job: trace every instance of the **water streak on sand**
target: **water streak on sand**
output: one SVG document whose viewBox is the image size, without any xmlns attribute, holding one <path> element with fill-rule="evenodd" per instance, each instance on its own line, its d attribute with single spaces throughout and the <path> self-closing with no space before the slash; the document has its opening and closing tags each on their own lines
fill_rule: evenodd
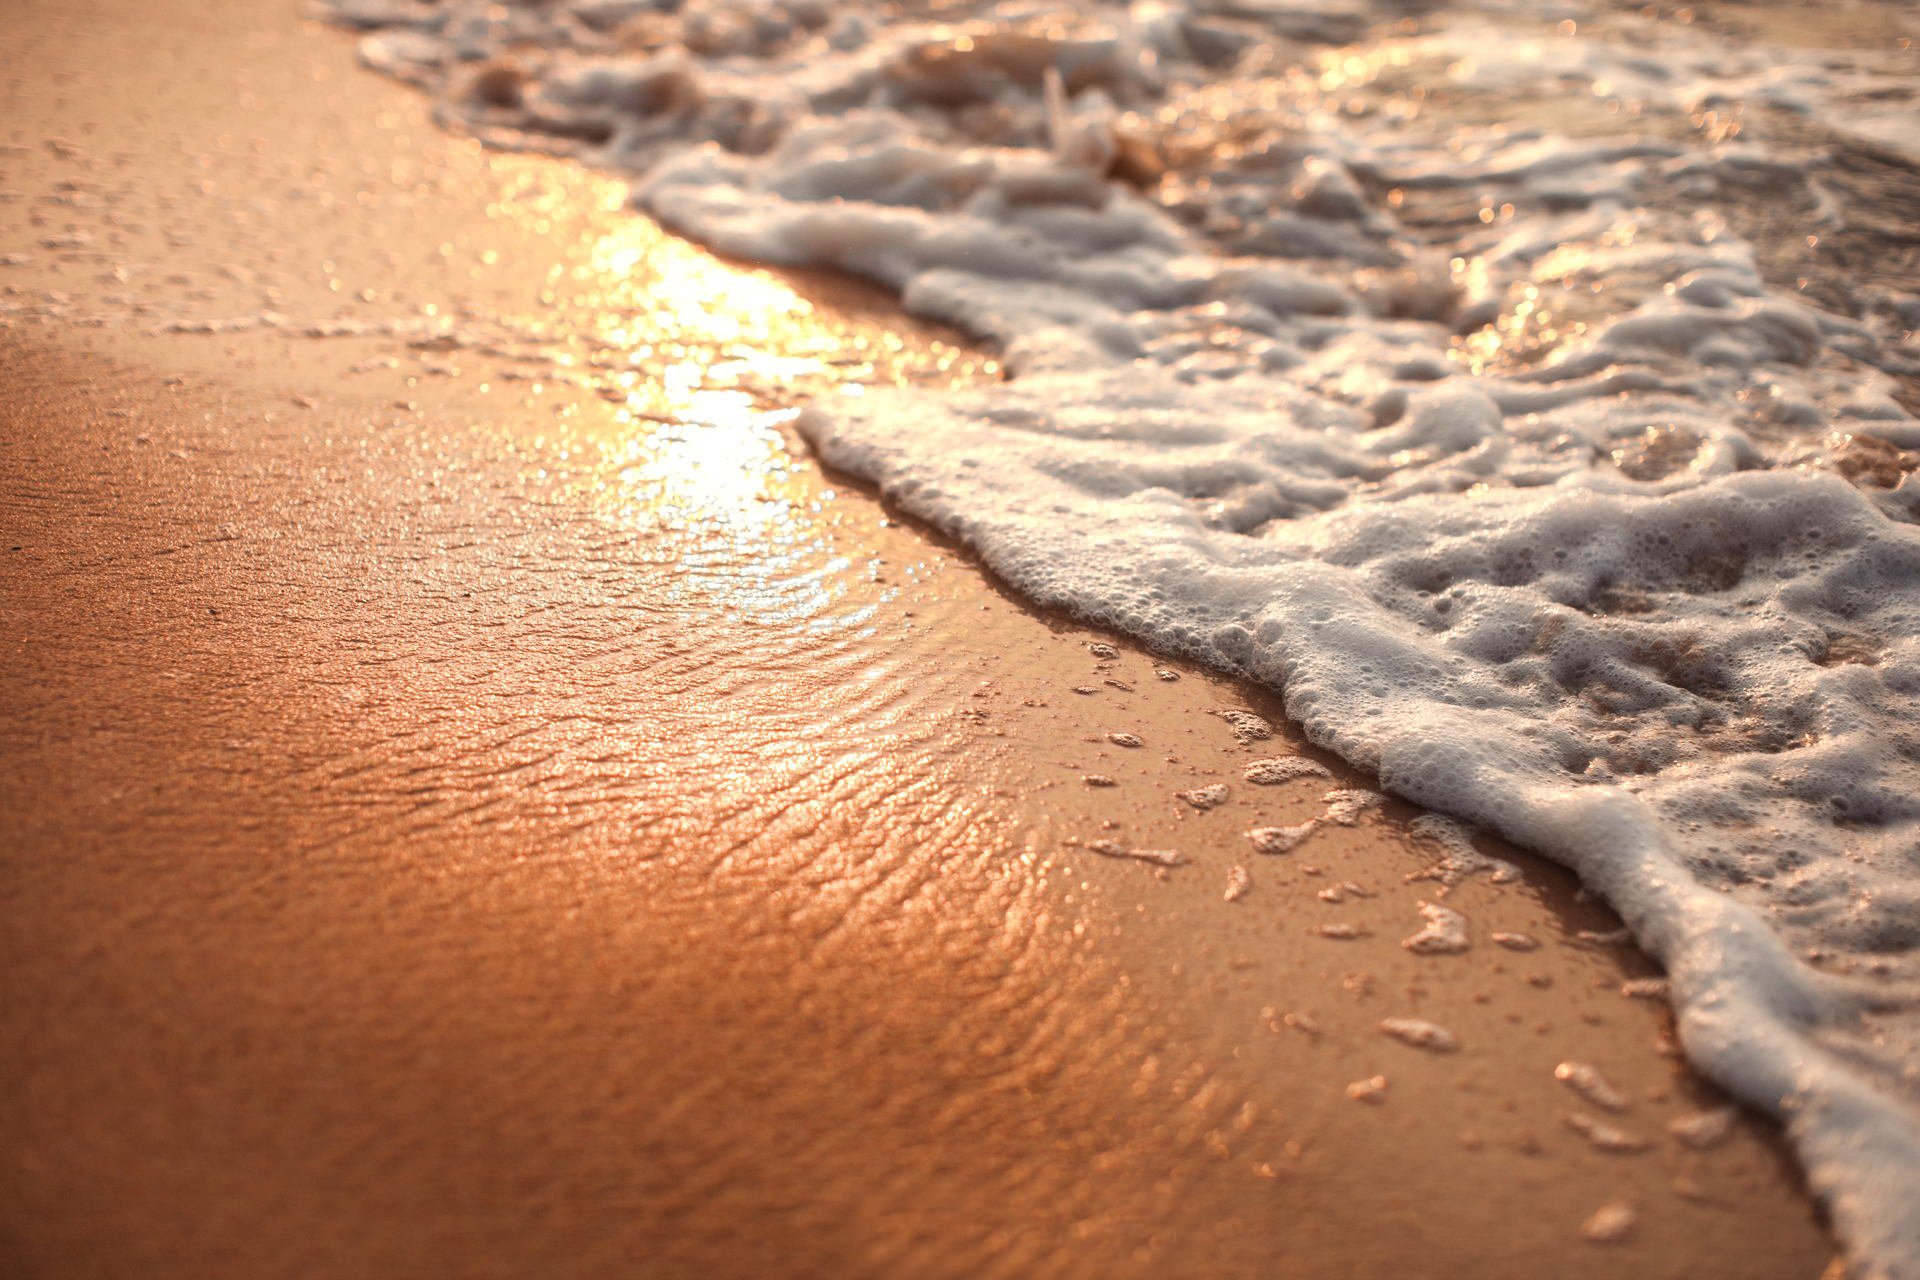
<svg viewBox="0 0 1920 1280">
<path fill-rule="evenodd" d="M 1315 742 L 1378 774 L 1386 788 L 1560 858 L 1607 897 L 1666 968 L 1688 1053 L 1735 1093 L 1783 1118 L 1864 1275 L 1920 1275 L 1920 862 L 1920 536 L 1912 243 L 1894 233 L 1920 182 L 1892 144 L 1913 138 L 1910 46 L 1807 53 L 1702 24 L 1495 1 L 1438 15 L 1423 5 L 1144 0 L 1135 5 L 912 5 L 885 21 L 834 0 L 780 0 L 687 7 L 620 0 L 521 5 L 332 0 L 330 12 L 365 29 L 365 60 L 433 91 L 444 119 L 494 144 L 562 150 L 635 175 L 640 206 L 725 253 L 857 272 L 898 290 L 908 308 L 998 344 L 1012 380 L 967 392 L 853 390 L 809 408 L 799 426 L 821 455 L 962 540 L 1028 596 L 1276 686 Z M 1436 827 L 1443 885 L 1484 866 L 1462 830 Z M 1429 903 L 1420 950 L 1468 946 L 1458 913 Z M 1632 1211 L 1610 1206 L 1588 1226 L 1596 1241 L 1623 1235 Z M 1366 793 L 1338 793 L 1325 821 L 1352 818 Z M 1846 270 L 1821 265 L 1822 241 L 1854 256 Z"/>
</svg>

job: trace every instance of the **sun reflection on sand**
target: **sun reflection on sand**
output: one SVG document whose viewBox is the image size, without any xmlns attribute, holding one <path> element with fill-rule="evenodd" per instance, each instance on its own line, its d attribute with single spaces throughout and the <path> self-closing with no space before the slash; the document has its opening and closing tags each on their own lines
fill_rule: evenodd
<svg viewBox="0 0 1920 1280">
<path fill-rule="evenodd" d="M 763 623 L 800 624 L 811 630 L 855 629 L 869 621 L 875 609 L 870 588 L 850 607 L 849 558 L 833 545 L 833 520 L 824 516 L 835 491 L 821 490 L 785 430 L 798 410 L 763 410 L 744 391 L 696 390 L 685 396 L 671 420 L 618 408 L 587 430 L 600 457 L 580 473 L 577 490 L 586 503 L 646 539 L 663 534 L 673 540 L 678 570 L 671 589 Z"/>
<path fill-rule="evenodd" d="M 631 209 L 627 184 L 613 177 L 511 157 L 494 157 L 503 191 L 487 205 L 487 217 L 521 242 L 553 247 L 549 265 L 499 260 L 499 271 L 531 266 L 535 295 L 484 337 L 456 330 L 457 345 L 498 362 L 489 373 L 496 385 L 524 388 L 524 404 L 549 407 L 573 462 L 558 478 L 574 500 L 631 533 L 643 554 L 670 548 L 676 569 L 666 589 L 676 607 L 854 637 L 871 625 L 878 605 L 900 591 L 878 581 L 835 537 L 840 521 L 834 489 L 822 487 L 790 423 L 815 398 L 878 385 L 955 386 L 1000 375 L 1000 365 L 951 330 L 903 315 L 896 300 L 877 288 L 830 272 L 779 270 L 728 262 Z"/>
<path fill-rule="evenodd" d="M 644 264 L 657 278 L 643 299 L 669 322 L 704 332 L 713 342 L 766 341 L 787 317 L 812 316 L 814 307 L 785 284 L 750 271 L 731 267 L 692 247 L 664 237 L 655 226 L 635 218 L 598 239 L 589 258 L 592 268 L 612 285 L 638 277 Z M 661 255 L 670 253 L 677 261 L 663 265 Z"/>
<path fill-rule="evenodd" d="M 790 470 L 790 460 L 778 429 L 793 413 L 758 413 L 744 393 L 708 391 L 688 396 L 683 422 L 641 424 L 630 415 L 616 414 L 616 419 L 641 428 L 617 447 L 624 463 L 617 472 L 616 505 L 648 508 L 654 515 L 677 522 L 720 524 L 738 532 L 774 533 L 793 522 L 778 515 L 787 506 L 779 485 Z"/>
</svg>

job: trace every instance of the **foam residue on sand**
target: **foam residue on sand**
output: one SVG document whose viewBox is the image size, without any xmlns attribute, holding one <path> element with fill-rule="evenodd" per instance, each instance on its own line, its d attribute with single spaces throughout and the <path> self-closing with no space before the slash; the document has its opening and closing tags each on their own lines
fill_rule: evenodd
<svg viewBox="0 0 1920 1280">
<path fill-rule="evenodd" d="M 1798 51 L 1566 3 L 1425 13 L 1425 5 L 1142 0 L 1137 4 L 903 6 L 893 18 L 834 0 L 717 3 L 333 0 L 332 14 L 365 28 L 364 58 L 435 92 L 444 119 L 496 144 L 563 150 L 633 174 L 640 207 L 721 251 L 771 262 L 841 267 L 898 289 L 907 307 L 999 345 L 1012 379 L 980 390 L 852 393 L 808 410 L 801 427 L 822 457 L 974 547 L 993 570 L 1032 598 L 1275 686 L 1316 743 L 1376 773 L 1388 789 L 1561 859 L 1610 900 L 1667 970 L 1687 1052 L 1737 1095 L 1782 1117 L 1864 1275 L 1920 1275 L 1920 731 L 1920 427 L 1910 415 L 1920 297 L 1866 276 L 1781 287 L 1781 245 L 1846 228 L 1849 196 L 1820 182 L 1805 149 L 1920 137 L 1898 93 L 1900 50 Z M 1436 828 L 1447 883 L 1483 866 L 1462 832 Z M 1421 939 L 1466 946 L 1454 913 L 1434 903 Z"/>
</svg>

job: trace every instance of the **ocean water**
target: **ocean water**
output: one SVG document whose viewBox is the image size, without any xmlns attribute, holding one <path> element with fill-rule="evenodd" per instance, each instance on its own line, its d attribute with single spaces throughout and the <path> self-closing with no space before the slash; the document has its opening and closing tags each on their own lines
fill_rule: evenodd
<svg viewBox="0 0 1920 1280">
<path fill-rule="evenodd" d="M 767 262 L 840 268 L 896 289 L 908 310 L 954 324 L 1000 349 L 1008 379 L 966 391 L 853 388 L 807 407 L 800 428 L 822 458 L 960 539 L 1028 597 L 1280 688 L 1307 733 L 1409 798 L 1571 865 L 1666 966 L 1686 1052 L 1705 1073 L 1783 1121 L 1861 1276 L 1920 1276 L 1920 480 L 1920 246 L 1920 32 L 1901 6 L 1842 8 L 1819 30 L 1793 5 L 1700 6 L 1671 13 L 1598 3 L 1145 0 L 1129 5 L 570 0 L 539 4 L 326 0 L 327 15 L 360 29 L 364 60 L 434 94 L 442 121 L 495 145 L 553 150 L 631 175 L 638 208 L 722 252 Z"/>
</svg>

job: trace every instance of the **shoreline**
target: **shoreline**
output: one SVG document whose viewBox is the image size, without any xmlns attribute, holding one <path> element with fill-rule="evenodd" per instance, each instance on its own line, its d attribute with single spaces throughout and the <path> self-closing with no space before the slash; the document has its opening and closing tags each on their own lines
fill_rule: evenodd
<svg viewBox="0 0 1920 1280">
<path fill-rule="evenodd" d="M 32 1101 L 12 1132 L 6 1234 L 34 1273 L 256 1274 L 305 1257 L 324 1270 L 461 1262 L 477 1275 L 536 1265 L 603 1274 L 650 1248 L 666 1272 L 789 1263 L 795 1272 L 1144 1273 L 1206 1255 L 1223 1275 L 1339 1262 L 1359 1274 L 1551 1260 L 1564 1272 L 1812 1274 L 1833 1252 L 1773 1133 L 1749 1118 L 1704 1153 L 1664 1133 L 1716 1097 L 1655 1044 L 1665 1015 L 1619 988 L 1654 976 L 1635 951 L 1579 938 L 1618 927 L 1556 867 L 1481 843 L 1523 869 L 1512 888 L 1469 879 L 1444 899 L 1472 922 L 1467 955 L 1407 952 L 1437 850 L 1408 833 L 1418 812 L 1397 803 L 1278 857 L 1250 852 L 1242 831 L 1312 817 L 1326 789 L 1367 783 L 1301 744 L 1270 698 L 1014 602 L 969 561 L 800 457 L 764 387 L 793 371 L 777 364 L 659 399 L 535 379 L 564 341 L 523 359 L 531 327 L 490 332 L 489 351 L 379 331 L 318 341 L 275 330 L 165 335 L 18 318 L 9 331 L 8 456 L 11 613 L 36 625 L 3 689 L 12 722 L 4 813 L 26 925 L 8 944 L 10 1074 Z M 249 245 L 169 243 L 171 176 L 156 158 L 130 161 L 128 235 L 206 279 L 180 311 L 238 315 L 272 287 L 281 313 L 316 317 L 337 298 L 372 320 L 435 295 L 443 315 L 600 314 L 645 327 L 645 288 L 609 300 L 586 237 L 647 257 L 668 240 L 553 161 L 487 156 L 425 127 L 426 104 L 350 65 L 351 42 L 225 5 L 191 56 L 210 82 L 240 50 L 328 67 L 338 93 L 254 157 L 299 153 L 358 112 L 392 119 L 316 162 L 334 209 L 373 191 L 369 219 L 262 219 L 260 233 L 341 270 L 298 272 Z M 811 376 L 858 337 L 866 364 L 927 378 L 986 361 L 883 309 L 847 309 L 673 242 L 672 270 L 788 307 L 772 341 Z M 769 337 L 723 312 L 660 321 L 656 379 Z M 152 86 L 133 67 L 67 145 L 93 147 Z M 1248 759 L 1308 753 L 1334 776 L 1256 789 L 1241 778 Z M 1553 1076 L 1565 1062 L 1596 1062 L 1629 1103 L 1616 1118 Z M 211 153 L 210 181 L 267 191 L 298 167 Z M 1436 1021 L 1463 1043 L 1439 1057 L 1381 1035 L 1381 1020 Z M 64 20 L 113 15 L 118 52 L 162 40 L 165 21 L 89 5 Z M 75 312 L 128 285 L 91 261 L 59 279 Z M 1193 864 L 1164 871 L 1089 852 L 1094 840 L 1179 849 Z M 178 150 L 188 156 L 238 120 L 210 88 Z M 1623 1242 L 1589 1246 L 1580 1227 L 1610 1203 L 1636 1206 Z M 9 125 L 14 146 L 51 136 L 62 107 L 43 101 Z M 1219 706 L 1265 715 L 1275 736 L 1239 744 Z M 523 184 L 504 199 L 424 177 L 447 162 L 461 181 Z M 1595 1146 L 1594 1119 L 1649 1144 L 1631 1154 Z M 1202 812 L 1172 793 L 1224 781 L 1228 803 Z M 67 195 L 34 172 L 7 180 L 27 197 Z M 748 486 L 712 480 L 744 457 L 760 463 Z M 1390 1081 L 1380 1106 L 1346 1095 L 1378 1074 Z M 1252 874 L 1251 894 L 1221 902 L 1232 865 Z M 1541 944 L 1508 953 L 1493 931 Z"/>
</svg>

